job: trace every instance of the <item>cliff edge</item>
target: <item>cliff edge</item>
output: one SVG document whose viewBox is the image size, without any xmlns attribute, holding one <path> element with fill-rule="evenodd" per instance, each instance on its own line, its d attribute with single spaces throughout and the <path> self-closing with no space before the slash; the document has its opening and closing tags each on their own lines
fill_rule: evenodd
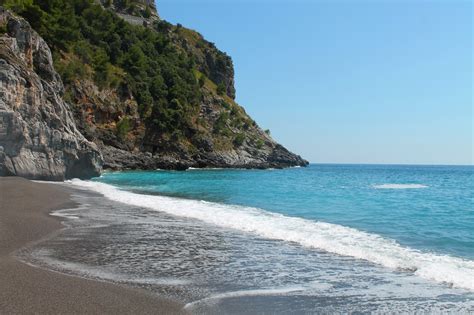
<svg viewBox="0 0 474 315">
<path fill-rule="evenodd" d="M 102 162 L 102 157 L 95 144 L 86 140 L 77 128 L 69 107 L 62 99 L 63 85 L 60 77 L 53 67 L 50 49 L 44 41 L 30 26 L 26 21 L 0 8 L 0 74 L 0 175 L 17 175 L 32 179 L 61 180 L 74 177 L 89 178 L 100 173 Z"/>
</svg>

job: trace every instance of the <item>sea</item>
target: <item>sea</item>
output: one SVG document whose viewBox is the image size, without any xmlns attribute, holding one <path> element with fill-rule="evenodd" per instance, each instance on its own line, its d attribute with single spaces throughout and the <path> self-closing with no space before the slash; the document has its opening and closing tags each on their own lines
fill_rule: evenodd
<svg viewBox="0 0 474 315">
<path fill-rule="evenodd" d="M 89 181 L 73 180 L 61 184 L 74 188 L 73 199 L 79 206 L 53 212 L 64 221 L 65 229 L 20 254 L 23 259 L 34 265 L 80 276 L 138 287 L 183 303 L 186 310 L 195 314 L 319 314 L 451 313 L 462 314 L 474 313 L 474 166 L 349 165 L 312 164 L 307 167 L 269 170 L 205 169 L 108 172 Z"/>
</svg>

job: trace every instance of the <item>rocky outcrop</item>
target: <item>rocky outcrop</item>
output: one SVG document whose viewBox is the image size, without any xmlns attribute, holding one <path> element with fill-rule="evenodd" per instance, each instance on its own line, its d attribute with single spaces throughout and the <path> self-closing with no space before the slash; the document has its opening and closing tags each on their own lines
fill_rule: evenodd
<svg viewBox="0 0 474 315">
<path fill-rule="evenodd" d="M 0 34 L 0 175 L 15 175 L 33 179 L 62 180 L 75 177 L 86 178 L 99 175 L 102 163 L 102 157 L 95 144 L 86 140 L 77 128 L 69 106 L 62 100 L 63 86 L 60 76 L 54 69 L 50 50 L 44 41 L 30 26 L 26 21 L 0 8 L 0 28 L 4 34 Z"/>
<path fill-rule="evenodd" d="M 230 98 L 235 99 L 236 95 L 236 92 L 234 84 L 234 69 L 231 57 L 217 48 L 214 43 L 205 40 L 201 34 L 197 32 L 178 25 L 174 30 L 175 31 L 169 33 L 171 40 L 176 44 L 178 48 L 183 50 L 188 55 L 192 57 L 198 67 L 199 71 L 209 78 L 213 82 L 217 85 L 222 84 L 226 93 Z M 163 22 L 160 24 L 164 24 L 167 22 Z"/>
<path fill-rule="evenodd" d="M 130 0 L 126 1 L 120 0 L 95 0 L 99 3 L 105 8 L 113 11 L 119 16 L 128 22 L 132 24 L 139 25 L 151 25 L 155 21 L 159 19 L 159 15 L 154 0 Z"/>
<path fill-rule="evenodd" d="M 188 145 L 177 141 L 161 140 L 153 134 L 153 130 L 149 130 L 133 144 L 125 140 L 113 139 L 113 133 L 106 135 L 104 130 L 95 129 L 89 136 L 97 142 L 104 157 L 104 168 L 113 170 L 136 169 L 164 169 L 183 170 L 191 167 L 196 168 L 240 168 L 251 169 L 280 168 L 296 166 L 307 166 L 308 162 L 299 156 L 289 151 L 273 139 L 245 114 L 243 109 L 226 96 L 218 96 L 204 88 L 198 119 L 202 122 L 200 131 L 196 130 L 194 136 L 190 137 Z M 222 122 L 224 131 L 230 135 L 220 133 L 215 131 L 215 127 L 220 119 L 225 116 L 226 120 Z M 237 124 L 238 120 L 245 121 L 246 127 Z M 241 135 L 241 140 L 237 143 L 235 134 Z M 81 121 L 94 121 L 94 117 L 90 117 Z M 221 105 L 225 101 L 229 102 L 226 107 Z"/>
</svg>

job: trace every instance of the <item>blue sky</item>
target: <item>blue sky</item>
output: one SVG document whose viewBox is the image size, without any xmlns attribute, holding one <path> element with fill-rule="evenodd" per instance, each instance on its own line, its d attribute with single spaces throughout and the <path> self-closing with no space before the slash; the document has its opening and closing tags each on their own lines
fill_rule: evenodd
<svg viewBox="0 0 474 315">
<path fill-rule="evenodd" d="M 248 0 L 158 0 L 157 5 L 161 18 L 197 30 L 233 58 L 236 75 L 237 100 L 264 129 L 270 129 L 275 139 L 312 162 L 349 163 L 469 164 L 473 164 L 473 131 L 472 20 L 473 10 L 471 1 L 385 0 L 358 1 Z"/>
</svg>

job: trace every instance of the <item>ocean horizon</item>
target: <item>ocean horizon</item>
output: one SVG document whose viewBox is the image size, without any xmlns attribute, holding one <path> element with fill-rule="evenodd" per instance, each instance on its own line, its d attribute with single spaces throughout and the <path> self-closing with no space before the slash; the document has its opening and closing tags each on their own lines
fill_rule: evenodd
<svg viewBox="0 0 474 315">
<path fill-rule="evenodd" d="M 31 263 L 78 275 L 137 286 L 185 303 L 187 310 L 198 313 L 255 313 L 382 312 L 396 309 L 401 312 L 474 312 L 474 166 L 323 164 L 312 164 L 305 168 L 258 170 L 228 169 L 192 169 L 185 171 L 136 171 L 108 172 L 89 181 L 73 180 L 64 184 L 80 190 L 72 197 L 80 206 L 76 208 L 56 211 L 55 215 L 63 217 L 67 225 L 57 236 L 38 245 L 24 254 L 23 258 Z"/>
</svg>

